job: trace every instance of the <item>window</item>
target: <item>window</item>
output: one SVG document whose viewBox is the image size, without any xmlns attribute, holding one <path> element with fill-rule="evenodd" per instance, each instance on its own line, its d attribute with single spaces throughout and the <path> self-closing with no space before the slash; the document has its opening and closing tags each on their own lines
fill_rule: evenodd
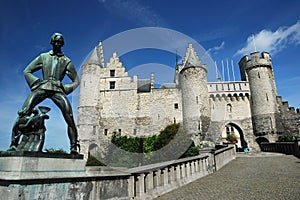
<svg viewBox="0 0 300 200">
<path fill-rule="evenodd" d="M 227 112 L 230 113 L 232 112 L 232 105 L 231 104 L 227 104 Z"/>
<path fill-rule="evenodd" d="M 178 109 L 178 103 L 175 103 L 174 106 L 175 109 Z"/>
<path fill-rule="evenodd" d="M 258 71 L 258 78 L 260 78 L 260 73 Z"/>
<path fill-rule="evenodd" d="M 107 137 L 108 133 L 108 129 L 104 129 L 104 135 L 106 135 Z"/>
<path fill-rule="evenodd" d="M 228 136 L 231 132 L 230 133 L 230 128 L 228 127 L 226 127 L 226 133 Z"/>
<path fill-rule="evenodd" d="M 115 77 L 115 70 L 110 70 L 110 75 L 111 77 Z"/>
<path fill-rule="evenodd" d="M 137 133 L 137 129 L 134 129 L 133 131 L 133 135 L 136 135 Z"/>
<path fill-rule="evenodd" d="M 226 133 L 227 135 L 232 134 L 234 134 L 234 127 L 233 126 L 227 125 L 226 128 Z"/>
<path fill-rule="evenodd" d="M 119 135 L 121 135 L 121 129 L 118 129 Z"/>
<path fill-rule="evenodd" d="M 110 89 L 115 89 L 115 81 L 111 81 L 110 84 Z"/>
</svg>

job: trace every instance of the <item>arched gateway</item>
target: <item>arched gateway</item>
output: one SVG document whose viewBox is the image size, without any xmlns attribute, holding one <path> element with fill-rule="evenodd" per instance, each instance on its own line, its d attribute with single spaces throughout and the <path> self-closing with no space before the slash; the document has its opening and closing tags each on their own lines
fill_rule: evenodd
<svg viewBox="0 0 300 200">
<path fill-rule="evenodd" d="M 248 147 L 248 144 L 245 138 L 243 131 L 240 127 L 240 126 L 235 123 L 231 122 L 225 125 L 222 131 L 222 137 L 223 141 L 225 140 L 231 142 L 235 142 L 237 146 L 237 150 L 239 151 L 243 151 L 244 148 Z"/>
</svg>

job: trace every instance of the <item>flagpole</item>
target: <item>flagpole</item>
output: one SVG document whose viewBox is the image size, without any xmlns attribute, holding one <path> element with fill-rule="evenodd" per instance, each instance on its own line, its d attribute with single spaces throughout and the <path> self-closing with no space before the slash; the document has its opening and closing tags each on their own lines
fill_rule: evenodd
<svg viewBox="0 0 300 200">
<path fill-rule="evenodd" d="M 235 80 L 235 76 L 234 67 L 233 60 L 231 60 L 232 69 L 233 77 L 234 82 Z"/>
<path fill-rule="evenodd" d="M 226 60 L 227 68 L 228 81 L 230 81 L 230 72 L 229 68 L 228 59 Z"/>
</svg>

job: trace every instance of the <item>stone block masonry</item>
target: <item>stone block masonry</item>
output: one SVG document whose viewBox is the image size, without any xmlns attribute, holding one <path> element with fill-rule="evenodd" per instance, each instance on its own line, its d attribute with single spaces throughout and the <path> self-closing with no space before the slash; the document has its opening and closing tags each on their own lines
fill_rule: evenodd
<svg viewBox="0 0 300 200">
<path fill-rule="evenodd" d="M 116 52 L 113 54 L 106 65 L 103 61 L 103 48 L 101 43 L 96 47 L 90 58 L 83 64 L 78 113 L 78 122 L 79 138 L 86 160 L 89 153 L 90 145 L 95 144 L 101 148 L 105 142 L 104 137 L 108 140 L 115 133 L 132 137 L 140 137 L 156 135 L 168 125 L 175 123 L 182 123 L 187 131 L 187 137 L 191 137 L 196 145 L 204 141 L 210 141 L 223 144 L 229 134 L 235 134 L 238 139 L 238 144 L 240 149 L 247 147 L 253 150 L 259 151 L 259 144 L 260 140 L 276 141 L 279 134 L 299 133 L 300 128 L 299 115 L 290 108 L 283 102 L 278 99 L 271 56 L 266 52 L 257 52 L 251 53 L 249 58 L 245 55 L 239 62 L 240 71 L 242 80 L 226 82 L 219 79 L 215 82 L 208 82 L 206 65 L 201 62 L 192 44 L 190 42 L 183 57 L 182 63 L 176 63 L 176 69 L 174 69 L 174 83 L 163 83 L 160 88 L 155 88 L 155 73 L 149 74 L 149 79 L 139 79 L 137 74 L 131 78 Z"/>
<path fill-rule="evenodd" d="M 232 147 L 228 147 L 214 152 L 210 151 L 198 156 L 138 167 L 129 169 L 123 168 L 95 167 L 85 167 L 84 170 L 78 170 L 78 163 L 68 164 L 68 162 L 73 162 L 75 159 L 67 159 L 63 161 L 59 158 L 41 158 L 45 164 L 39 168 L 31 167 L 18 169 L 11 166 L 13 171 L 6 168 L 0 171 L 0 199 L 15 199 L 30 200 L 34 199 L 45 200 L 58 200 L 80 199 L 84 200 L 133 199 L 152 199 L 156 197 L 216 171 L 235 158 L 235 149 Z M 67 163 L 64 168 L 60 168 L 60 170 L 56 170 L 50 167 L 60 165 L 57 163 Z M 22 157 L 11 157 L 11 159 L 19 160 L 28 159 Z M 3 166 L 5 159 L 0 159 L 0 166 Z M 41 159 L 36 157 L 37 158 L 30 157 L 34 161 Z M 84 162 L 81 158 L 75 162 Z"/>
</svg>

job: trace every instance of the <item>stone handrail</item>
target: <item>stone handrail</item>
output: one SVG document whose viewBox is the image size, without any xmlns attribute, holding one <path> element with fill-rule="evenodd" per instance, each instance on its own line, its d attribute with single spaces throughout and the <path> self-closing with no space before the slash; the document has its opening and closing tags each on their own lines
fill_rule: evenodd
<svg viewBox="0 0 300 200">
<path fill-rule="evenodd" d="M 199 156 L 192 157 L 138 167 L 129 169 L 125 168 L 113 168 L 100 166 L 94 167 L 84 167 L 85 163 L 83 159 L 65 159 L 45 157 L 8 157 L 0 157 L 0 191 L 2 199 L 23 199 L 27 200 L 34 199 L 60 199 L 64 200 L 71 199 L 87 199 L 91 200 L 106 199 L 152 199 L 163 194 L 207 175 L 213 173 L 235 158 L 235 151 L 234 147 L 227 147 L 219 150 L 209 149 L 202 150 Z M 14 165 L 14 168 L 9 167 Z"/>
<path fill-rule="evenodd" d="M 130 198 L 139 199 L 152 199 L 186 184 L 212 173 L 221 168 L 229 162 L 235 158 L 235 150 L 233 146 L 231 146 L 215 151 L 211 149 L 204 153 L 194 157 L 187 158 L 171 161 L 155 164 L 133 168 L 126 171 L 132 174 L 129 179 L 128 192 Z"/>
<path fill-rule="evenodd" d="M 276 152 L 280 153 L 289 154 L 297 156 L 300 156 L 300 138 L 295 138 L 297 139 L 293 142 L 278 142 L 272 143 L 262 142 L 260 145 L 261 150 L 267 152 Z"/>
</svg>

